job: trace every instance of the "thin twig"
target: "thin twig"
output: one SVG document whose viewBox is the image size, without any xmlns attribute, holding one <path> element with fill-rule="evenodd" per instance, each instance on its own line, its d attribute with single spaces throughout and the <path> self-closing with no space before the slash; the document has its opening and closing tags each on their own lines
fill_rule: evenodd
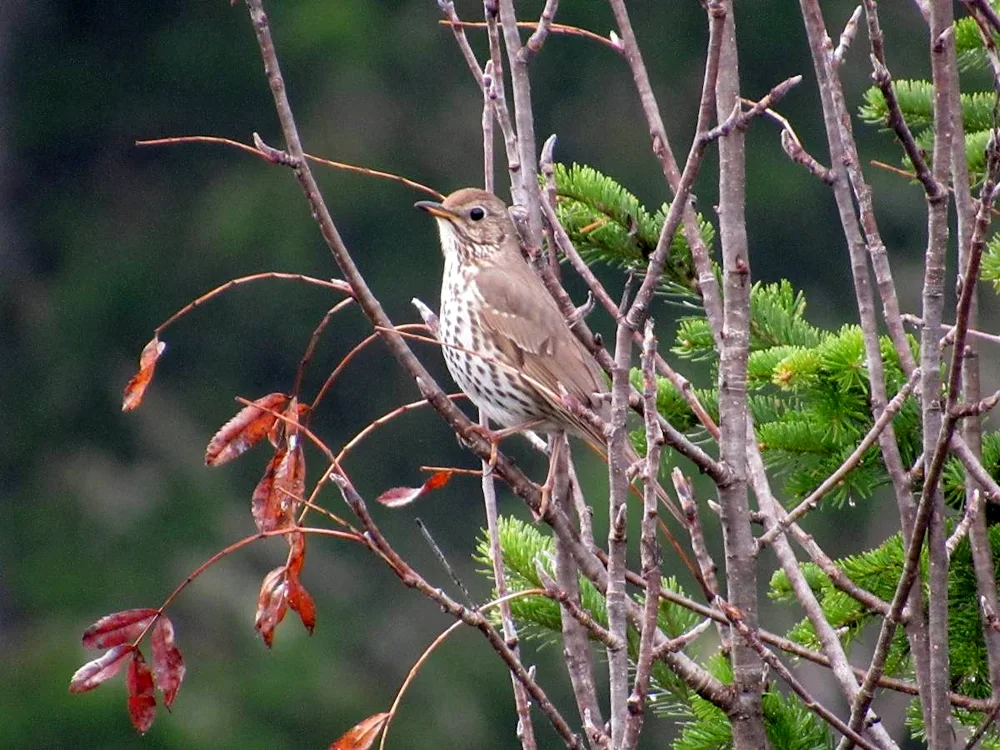
<svg viewBox="0 0 1000 750">
<path fill-rule="evenodd" d="M 975 7 L 992 28 L 992 33 L 996 33 L 1000 34 L 1000 16 L 987 0 L 969 0 L 969 4 Z"/>
<path fill-rule="evenodd" d="M 503 136 L 509 165 L 517 162 L 517 141 L 505 99 L 503 83 L 503 67 L 497 55 L 493 59 L 493 79 L 496 95 L 492 97 L 494 105 L 494 112 Z M 447 20 L 442 22 L 451 27 L 455 39 L 470 71 L 482 90 L 484 86 L 484 71 L 480 66 L 464 32 L 463 23 L 457 15 L 452 0 L 438 0 L 438 5 Z"/>
<path fill-rule="evenodd" d="M 531 58 L 538 54 L 552 28 L 558 5 L 558 0 L 547 0 L 533 32 L 520 52 L 521 59 L 525 62 L 530 62 Z"/>
<path fill-rule="evenodd" d="M 981 511 L 983 502 L 981 493 L 977 488 L 971 495 L 971 499 L 968 503 L 964 514 L 960 522 L 954 528 L 952 534 L 947 538 L 946 547 L 949 559 L 950 559 L 958 545 L 969 532 L 970 528 L 975 520 L 979 515 Z"/>
<path fill-rule="evenodd" d="M 871 192 L 858 167 L 859 160 L 851 126 L 851 120 L 839 78 L 832 60 L 832 44 L 827 33 L 820 4 L 817 0 L 799 0 L 822 102 L 824 122 L 830 150 L 831 165 L 836 177 L 831 185 L 849 252 L 871 386 L 873 419 L 877 420 L 888 403 L 883 363 L 865 250 L 871 259 L 887 325 L 905 374 L 909 376 L 915 368 L 912 353 L 900 320 L 898 302 L 884 247 L 879 234 L 872 205 Z M 914 511 L 909 482 L 892 426 L 888 424 L 878 437 L 883 460 L 891 480 L 904 533 L 909 534 L 913 526 Z M 926 685 L 928 652 L 925 627 L 918 617 L 907 631 L 919 685 Z M 852 716 L 851 727 L 857 730 L 868 714 L 870 699 L 864 692 L 872 687 L 862 684 L 852 702 L 856 708 L 864 702 L 864 710 Z M 919 589 L 914 589 L 908 600 L 898 602 L 897 617 L 908 601 L 912 611 L 922 611 Z M 871 672 L 869 681 L 877 681 L 878 675 Z M 865 9 L 873 12 L 874 6 L 869 3 Z"/>
<path fill-rule="evenodd" d="M 623 317 L 617 327 L 612 374 L 608 448 L 609 488 L 608 512 L 609 516 L 607 582 L 605 596 L 608 626 L 613 637 L 625 643 L 627 624 L 627 596 L 625 583 L 626 553 L 625 527 L 627 508 L 629 461 L 627 457 L 628 441 L 626 422 L 632 342 L 631 331 Z M 626 649 L 607 649 L 610 697 L 611 746 L 620 749 L 624 739 L 628 714 L 628 653 Z"/>
<path fill-rule="evenodd" d="M 645 704 L 648 696 L 651 671 L 654 660 L 654 636 L 657 628 L 661 579 L 660 551 L 657 542 L 657 481 L 663 434 L 656 416 L 657 383 L 654 366 L 657 341 L 654 335 L 652 318 L 646 321 L 640 364 L 643 377 L 643 398 L 645 402 L 644 422 L 647 448 L 643 469 L 644 488 L 643 495 L 643 512 L 640 531 L 640 550 L 642 575 L 646 582 L 646 592 L 633 687 L 627 703 L 629 711 L 623 739 L 619 747 L 628 750 L 637 746 L 645 715 Z"/>
<path fill-rule="evenodd" d="M 495 486 L 490 464 L 488 459 L 483 459 L 481 485 L 487 521 L 487 528 L 490 556 L 497 596 L 500 600 L 499 609 L 502 630 L 505 642 L 518 658 L 520 658 L 518 635 L 509 604 L 505 599 L 508 593 L 498 518 Z M 524 685 L 512 673 L 511 677 L 515 701 L 515 708 L 518 718 L 518 735 L 524 750 L 537 747 L 534 736 L 534 729 L 531 720 L 529 699 Z M 488 430 L 490 426 L 488 417 L 480 410 L 479 425 Z"/>
<path fill-rule="evenodd" d="M 763 114 L 781 125 L 782 129 L 780 139 L 782 148 L 792 161 L 802 165 L 812 174 L 828 185 L 832 185 L 836 181 L 836 176 L 831 169 L 823 165 L 814 157 L 806 151 L 797 134 L 789 121 L 779 113 L 772 109 L 768 109 Z"/>
<path fill-rule="evenodd" d="M 872 78 L 882 94 L 887 109 L 886 124 L 896 135 L 915 170 L 915 177 L 923 186 L 928 196 L 939 194 L 943 186 L 931 172 L 923 151 L 916 143 L 915 139 L 904 116 L 893 86 L 893 80 L 886 61 L 884 45 L 884 38 L 876 8 L 875 0 L 864 0 L 871 48 Z"/>
<path fill-rule="evenodd" d="M 582 606 L 579 601 L 579 591 L 572 595 L 573 588 L 568 589 L 555 582 L 542 565 L 540 561 L 536 561 L 536 571 L 547 595 L 561 605 L 570 616 L 569 618 L 584 628 L 585 633 L 609 649 L 622 649 L 627 648 L 627 643 L 613 635 L 590 615 Z M 573 585 L 578 589 L 579 578 Z"/>
<path fill-rule="evenodd" d="M 292 395 L 298 398 L 306 369 L 311 360 L 322 334 L 336 313 L 354 301 L 352 297 L 348 297 L 329 309 L 313 332 L 305 351 L 299 361 L 292 390 Z"/>
<path fill-rule="evenodd" d="M 868 750 L 879 750 L 879 746 L 872 743 L 852 729 L 821 703 L 813 697 L 776 655 L 765 647 L 755 633 L 746 623 L 742 612 L 728 604 L 724 604 L 722 608 L 737 631 L 754 650 L 789 686 L 802 700 L 805 707 L 817 714 L 832 727 L 847 737 L 854 743 Z"/>
<path fill-rule="evenodd" d="M 622 55 L 622 47 L 613 40 L 583 28 L 559 23 L 550 23 L 549 32 L 554 34 L 580 37 L 595 41 L 611 49 L 617 53 Z M 467 28 L 486 28 L 487 24 L 482 22 L 442 20 L 438 23 L 445 25 L 456 25 Z M 517 27 L 537 31 L 540 23 L 519 21 Z"/>
<path fill-rule="evenodd" d="M 490 557 L 497 594 L 501 601 L 499 608 L 502 630 L 507 644 L 520 659 L 517 629 L 508 603 L 504 598 L 508 592 L 498 518 L 495 485 L 489 459 L 482 459 L 481 484 L 487 521 Z M 488 192 L 495 192 L 494 156 L 493 151 L 493 124 L 497 93 L 497 85 L 494 79 L 494 63 L 489 59 L 484 67 L 482 86 L 483 94 L 482 129 L 483 139 L 484 188 Z M 516 733 L 521 742 L 522 750 L 535 750 L 537 746 L 530 710 L 530 702 L 525 686 L 511 674 L 512 687 L 518 723 Z M 489 417 L 480 409 L 479 414 L 479 425 L 486 430 L 490 429 Z"/>
<path fill-rule="evenodd" d="M 158 336 L 180 318 L 214 298 L 238 286 L 248 283 L 261 280 L 292 280 L 325 288 L 349 295 L 353 294 L 350 285 L 345 281 L 319 279 L 297 273 L 263 272 L 233 279 L 203 294 L 176 312 L 161 323 L 154 329 L 154 333 Z"/>
<path fill-rule="evenodd" d="M 830 623 L 815 593 L 804 575 L 798 560 L 785 536 L 778 536 L 774 541 L 773 550 L 789 582 L 790 586 L 813 628 L 838 686 L 846 699 L 853 700 L 858 692 L 858 681 L 852 669 L 839 635 Z M 749 464 L 750 477 L 766 526 L 782 518 L 783 509 L 770 491 L 762 458 L 755 444 L 751 442 L 752 447 Z M 872 712 L 867 717 L 871 728 L 865 732 L 877 745 L 888 750 L 897 747 Z M 821 567 L 840 588 L 848 588 L 837 581 L 846 578 L 830 560 L 829 565 Z M 887 605 L 874 610 L 882 612 L 889 610 Z M 865 606 L 869 606 L 868 600 L 858 596 Z M 798 532 L 798 526 L 793 523 L 791 530 Z M 810 539 L 811 547 L 819 547 Z M 853 588 L 857 587 L 848 581 Z"/>
<path fill-rule="evenodd" d="M 449 577 L 465 598 L 466 604 L 472 608 L 476 608 L 477 606 L 467 588 L 435 540 L 424 522 L 418 517 L 415 522 L 422 536 L 436 558 Z"/>
<path fill-rule="evenodd" d="M 432 196 L 439 200 L 443 198 L 443 194 L 432 188 L 410 179 L 394 173 L 382 171 L 331 160 L 305 153 L 304 157 L 316 163 L 340 170 L 398 182 Z M 179 136 L 167 138 L 140 140 L 135 141 L 135 146 L 150 146 L 171 145 L 189 143 L 210 143 L 231 146 L 247 152 L 270 162 L 274 161 L 270 154 L 258 148 L 241 142 L 226 138 L 209 136 Z"/>
<path fill-rule="evenodd" d="M 382 733 L 379 750 L 384 750 L 387 739 L 389 727 L 395 715 L 407 689 L 428 659 L 441 644 L 465 623 L 461 621 L 457 621 L 448 627 L 432 641 L 408 671 L 407 675 L 397 692 L 389 711 Z M 536 595 L 539 591 L 531 589 L 518 591 L 501 598 L 496 599 L 483 605 L 480 611 L 488 611 L 491 607 L 503 604 L 508 604 L 513 599 Z"/>
<path fill-rule="evenodd" d="M 343 474 L 332 473 L 331 479 L 340 489 L 345 500 L 366 530 L 365 538 L 369 546 L 383 559 L 406 586 L 413 588 L 440 605 L 444 611 L 459 620 L 479 630 L 487 639 L 491 646 L 529 693 L 537 706 L 548 719 L 566 746 L 575 750 L 584 750 L 580 739 L 572 730 L 529 671 L 481 612 L 470 609 L 455 601 L 438 588 L 432 586 L 399 556 L 384 537 L 368 511 L 364 501 L 347 478 Z"/>
<path fill-rule="evenodd" d="M 519 168 L 515 171 L 511 166 L 512 191 L 515 201 L 527 214 L 527 245 L 529 252 L 540 250 L 542 243 L 542 227 L 538 178 L 538 167 L 528 63 L 527 57 L 523 54 L 513 0 L 485 0 L 487 7 L 499 1 L 499 16 L 510 73 L 515 125 L 517 136 L 517 149 Z"/>
<path fill-rule="evenodd" d="M 652 149 L 661 166 L 664 176 L 674 195 L 671 210 L 680 208 L 685 236 L 690 247 L 707 316 L 719 324 L 712 327 L 717 346 L 721 347 L 722 303 L 714 268 L 709 251 L 700 233 L 697 215 L 689 201 L 690 187 L 702 160 L 688 158 L 683 175 L 670 145 L 661 115 L 624 0 L 609 0 L 621 35 L 621 42 L 648 126 Z M 706 62 L 695 135 L 691 151 L 702 150 L 700 135 L 707 130 L 715 114 L 715 91 L 726 11 L 721 0 L 707 0 L 709 34 Z M 651 264 L 646 275 L 660 278 L 670 239 L 676 230 L 676 218 L 665 221 L 653 256 L 658 266 Z M 632 321 L 635 330 L 639 330 L 643 314 L 641 310 Z"/>
<path fill-rule="evenodd" d="M 1000 712 L 1000 699 L 995 699 L 993 706 L 984 718 L 981 724 L 969 738 L 961 750 L 974 750 L 985 733 L 992 725 Z"/>
<path fill-rule="evenodd" d="M 539 561 L 536 565 L 540 580 L 545 588 L 560 604 L 561 624 L 565 662 L 579 713 L 584 724 L 589 741 L 594 748 L 606 748 L 608 739 L 603 730 L 603 721 L 594 680 L 594 672 L 588 636 L 592 636 L 608 645 L 610 637 L 608 631 L 597 623 L 580 605 L 579 571 L 575 561 L 567 548 L 559 538 L 554 537 L 555 572 L 558 583 L 550 578 Z M 572 515 L 570 503 L 564 493 L 555 495 L 555 500 L 568 516 Z M 575 478 L 570 476 L 570 484 L 575 484 Z M 579 491 L 571 487 L 570 492 Z M 588 717 L 591 727 L 587 727 Z"/>
</svg>

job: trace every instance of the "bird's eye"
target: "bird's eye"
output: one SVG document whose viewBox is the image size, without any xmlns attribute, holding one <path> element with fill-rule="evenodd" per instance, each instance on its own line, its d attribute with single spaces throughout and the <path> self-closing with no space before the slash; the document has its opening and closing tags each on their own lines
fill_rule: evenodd
<svg viewBox="0 0 1000 750">
<path fill-rule="evenodd" d="M 478 221 L 482 220 L 485 216 L 485 212 L 483 208 L 477 206 L 472 208 L 469 212 L 469 217 L 474 221 Z"/>
</svg>

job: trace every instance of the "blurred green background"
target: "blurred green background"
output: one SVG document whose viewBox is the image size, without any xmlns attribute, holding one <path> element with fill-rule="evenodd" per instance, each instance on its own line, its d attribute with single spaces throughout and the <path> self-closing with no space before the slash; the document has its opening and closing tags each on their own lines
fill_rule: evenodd
<svg viewBox="0 0 1000 750">
<path fill-rule="evenodd" d="M 238 408 L 233 399 L 289 389 L 311 331 L 336 298 L 317 288 L 278 280 L 241 287 L 203 307 L 164 334 L 168 349 L 146 401 L 136 413 L 121 414 L 120 393 L 154 327 L 189 300 L 230 278 L 271 269 L 329 277 L 337 273 L 291 173 L 225 147 L 200 145 L 136 148 L 136 139 L 202 134 L 248 141 L 253 130 L 278 147 L 280 135 L 245 7 L 222 2 L 4 1 L 0 9 L 0 385 L 5 423 L 0 435 L 0 746 L 15 748 L 322 748 L 359 719 L 387 708 L 413 661 L 450 619 L 399 583 L 376 559 L 347 544 L 312 539 L 303 579 L 319 605 L 317 632 L 309 639 L 292 616 L 280 627 L 271 653 L 255 637 L 253 618 L 260 578 L 284 557 L 281 543 L 255 545 L 224 560 L 191 586 L 170 610 L 189 669 L 171 716 L 163 712 L 143 739 L 130 728 L 120 679 L 79 697 L 66 693 L 71 672 L 96 655 L 80 647 L 81 630 L 108 611 L 158 604 L 200 561 L 254 529 L 247 502 L 269 456 L 262 447 L 223 469 L 205 469 L 202 452 L 212 433 Z M 286 81 L 308 152 L 399 173 L 446 191 L 481 182 L 480 97 L 433 0 L 291 0 L 268 7 Z M 626 64 L 611 51 L 584 40 L 552 36 L 532 67 L 537 134 L 559 134 L 558 159 L 590 163 L 626 184 L 652 208 L 667 198 Z M 807 291 L 813 321 L 838 326 L 855 318 L 843 245 L 829 190 L 783 156 L 775 127 L 758 120 L 749 131 L 749 230 L 755 278 L 787 277 Z M 410 205 L 422 195 L 394 183 L 317 168 L 329 206 L 348 247 L 396 322 L 417 320 L 408 300 L 416 295 L 436 307 L 440 260 L 434 227 Z M 432 658 L 411 688 L 391 733 L 390 747 L 517 748 L 508 676 L 478 634 L 459 632 Z M 780 106 L 812 153 L 828 162 L 812 68 L 796 7 L 772 1 L 741 5 L 738 15 L 744 95 L 757 98 L 782 78 L 801 72 L 806 79 Z M 633 18 L 678 157 L 686 153 L 692 132 L 705 40 L 703 11 L 692 3 L 634 3 Z M 374 512 L 395 546 L 434 582 L 455 589 L 417 532 L 413 517 L 422 517 L 476 598 L 489 595 L 470 558 L 483 514 L 476 481 L 460 478 L 411 509 Z M 346 466 L 369 500 L 390 486 L 419 484 L 421 464 L 476 465 L 433 414 L 416 411 L 365 440 Z M 358 357 L 315 416 L 314 429 L 333 447 L 417 391 L 379 346 Z M 915 311 L 924 229 L 921 194 L 899 178 L 871 168 L 880 216 L 907 310 Z M 891 65 L 898 76 L 926 76 L 922 20 L 907 4 L 884 9 Z M 360 313 L 352 308 L 333 319 L 305 380 L 308 396 L 367 329 Z M 556 647 L 533 651 L 527 657 L 570 718 L 576 719 Z M 615 25 L 604 2 L 564 2 L 557 19 L 605 33 Z M 820 540 L 841 536 L 828 519 L 881 535 L 867 505 L 810 519 Z M 854 106 L 869 83 L 863 33 L 843 70 Z M 899 162 L 890 140 L 856 124 L 865 157 Z M 710 157 L 697 188 L 700 209 L 712 218 L 714 161 Z M 651 721 L 644 747 L 662 746 L 671 733 L 669 722 Z M 853 6 L 827 2 L 828 23 L 837 36 Z M 514 441 L 511 450 L 539 477 L 544 468 Z M 501 491 L 501 512 L 524 514 L 517 500 Z M 479 18 L 482 4 L 458 2 L 462 17 Z M 672 308 L 661 307 L 661 341 L 667 341 Z M 556 746 L 555 736 L 538 720 L 541 747 Z M 420 349 L 447 384 L 436 350 Z M 524 3 L 522 17 L 536 18 L 541 2 Z M 328 492 L 323 502 L 342 513 L 340 498 Z M 599 491 L 603 467 L 587 466 Z M 469 31 L 481 55 L 484 35 Z M 861 531 L 845 549 L 866 543 Z"/>
</svg>

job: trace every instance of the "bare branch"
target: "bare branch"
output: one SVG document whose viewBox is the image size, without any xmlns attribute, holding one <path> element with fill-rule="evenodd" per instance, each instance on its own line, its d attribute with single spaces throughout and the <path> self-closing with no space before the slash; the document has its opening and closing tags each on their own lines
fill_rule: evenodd
<svg viewBox="0 0 1000 750">
<path fill-rule="evenodd" d="M 607 570 L 606 603 L 608 626 L 612 636 L 621 642 L 625 642 L 627 623 L 627 596 L 625 584 L 626 556 L 625 522 L 627 509 L 629 463 L 626 418 L 628 400 L 631 351 L 631 331 L 623 317 L 617 325 L 612 383 L 610 430 L 608 442 L 609 500 L 608 565 Z M 622 747 L 626 729 L 628 688 L 628 654 L 626 649 L 609 649 L 607 653 L 610 691 L 611 745 L 615 748 Z"/>
<path fill-rule="evenodd" d="M 540 579 L 547 590 L 553 593 L 560 604 L 564 658 L 578 709 L 591 745 L 596 748 L 607 746 L 607 738 L 602 729 L 596 732 L 603 724 L 595 683 L 588 636 L 611 638 L 610 634 L 593 620 L 579 605 L 579 571 L 575 561 L 561 540 L 557 536 L 554 540 L 555 554 L 555 568 L 558 584 L 550 579 L 540 564 L 537 568 Z M 571 515 L 570 505 L 565 495 L 557 494 L 556 501 L 567 515 Z M 588 717 L 592 724 L 593 729 L 586 729 Z"/>
<path fill-rule="evenodd" d="M 529 248 L 541 249 L 542 228 L 538 179 L 538 166 L 527 56 L 521 55 L 522 49 L 513 0 L 486 0 L 485 5 L 488 10 L 499 1 L 499 16 L 510 70 L 517 138 L 518 157 L 520 167 L 516 172 L 511 165 L 512 191 L 516 203 L 522 206 L 527 213 L 528 237 Z"/>
<path fill-rule="evenodd" d="M 627 703 L 629 712 L 621 748 L 628 750 L 637 746 L 643 723 L 652 667 L 654 660 L 654 644 L 658 621 L 661 578 L 660 553 L 657 541 L 657 481 L 663 437 L 656 411 L 657 382 L 654 370 L 654 362 L 657 344 L 653 329 L 653 321 L 648 318 L 645 327 L 641 358 L 641 368 L 644 386 L 643 391 L 645 426 L 647 449 L 643 470 L 644 483 L 640 546 L 642 575 L 646 582 L 646 590 L 633 688 Z"/>
<path fill-rule="evenodd" d="M 520 659 L 517 630 L 511 613 L 510 604 L 505 598 L 509 592 L 506 581 L 502 549 L 500 541 L 495 487 L 491 469 L 488 459 L 482 459 L 482 490 L 486 514 L 490 555 L 497 597 L 500 601 L 498 608 L 505 643 L 515 656 Z M 518 718 L 518 732 L 523 750 L 532 750 L 537 747 L 534 736 L 534 729 L 531 720 L 530 705 L 526 687 L 511 673 L 515 703 L 515 708 Z M 480 411 L 479 425 L 489 430 L 489 418 Z"/>
<path fill-rule="evenodd" d="M 802 700 L 806 708 L 812 711 L 854 743 L 868 750 L 878 750 L 879 746 L 870 742 L 852 729 L 812 696 L 775 654 L 765 647 L 752 629 L 746 624 L 743 614 L 737 609 L 727 604 L 723 604 L 723 608 L 732 624 L 740 635 L 769 666 L 774 669 L 789 686 Z"/>
<path fill-rule="evenodd" d="M 432 586 L 405 562 L 388 543 L 370 515 L 364 501 L 346 476 L 341 473 L 332 472 L 330 478 L 339 488 L 346 502 L 359 519 L 366 530 L 365 539 L 370 547 L 384 560 L 405 585 L 415 589 L 441 606 L 442 610 L 483 633 L 493 649 L 504 661 L 512 673 L 526 689 L 538 707 L 546 716 L 567 747 L 576 750 L 583 750 L 583 745 L 579 737 L 574 733 L 545 693 L 511 648 L 505 642 L 482 613 L 468 608 L 453 600 L 438 588 Z"/>
</svg>

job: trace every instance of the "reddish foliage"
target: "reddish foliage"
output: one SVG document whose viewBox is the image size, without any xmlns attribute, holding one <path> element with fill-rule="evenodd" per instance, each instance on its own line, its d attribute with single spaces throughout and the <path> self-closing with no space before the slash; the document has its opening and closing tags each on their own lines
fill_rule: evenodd
<svg viewBox="0 0 1000 750">
<path fill-rule="evenodd" d="M 244 407 L 233 417 L 213 436 L 206 449 L 205 463 L 210 466 L 219 466 L 237 457 L 265 438 L 278 420 L 277 416 L 266 410 L 279 412 L 285 407 L 289 397 L 281 393 L 272 393 L 254 401 L 252 405 Z"/>
<path fill-rule="evenodd" d="M 95 688 L 118 673 L 126 658 L 133 650 L 131 645 L 122 644 L 113 647 L 100 657 L 87 663 L 77 670 L 71 678 L 70 687 L 70 693 L 78 693 L 87 691 Z"/>
<path fill-rule="evenodd" d="M 398 508 L 409 504 L 425 494 L 446 484 L 454 473 L 450 471 L 440 471 L 432 475 L 424 484 L 417 488 L 398 487 L 387 490 L 377 497 L 377 502 L 389 508 Z"/>
<path fill-rule="evenodd" d="M 278 449 L 268 464 L 264 476 L 257 485 L 252 496 L 252 513 L 259 531 L 266 532 L 287 528 L 293 526 L 296 507 L 305 494 L 305 477 L 306 471 L 304 453 L 297 441 L 292 441 L 295 447 Z"/>
<path fill-rule="evenodd" d="M 273 644 L 274 630 L 284 617 L 287 611 L 287 599 L 286 570 L 285 566 L 281 566 L 269 572 L 263 580 L 258 600 L 258 605 L 255 620 L 255 627 L 269 649 Z"/>
<path fill-rule="evenodd" d="M 293 519 L 297 508 L 305 494 L 306 465 L 303 448 L 299 442 L 295 441 L 294 447 L 288 450 L 282 462 L 278 467 L 275 473 L 275 490 L 280 494 L 282 501 L 282 511 Z"/>
<path fill-rule="evenodd" d="M 151 641 L 153 668 L 156 684 L 163 694 L 164 705 L 169 709 L 174 700 L 185 675 L 186 669 L 183 658 L 174 641 L 174 630 L 172 624 L 168 618 L 162 616 L 153 628 Z"/>
<path fill-rule="evenodd" d="M 272 647 L 275 628 L 283 619 L 289 608 L 297 612 L 304 626 L 311 635 L 314 630 L 316 618 L 316 607 L 312 597 L 301 583 L 299 576 L 304 563 L 305 547 L 305 534 L 294 532 L 287 535 L 290 547 L 289 560 L 287 564 L 271 571 L 265 576 L 260 592 L 255 622 L 255 626 L 267 646 Z"/>
<path fill-rule="evenodd" d="M 268 434 L 268 438 L 271 444 L 276 448 L 282 443 L 287 432 L 295 432 L 289 429 L 288 423 L 283 420 L 276 420 Z M 308 413 L 310 408 L 308 404 L 297 403 L 294 398 L 285 411 L 284 416 L 295 424 L 299 424 L 301 419 Z"/>
<path fill-rule="evenodd" d="M 158 337 L 154 336 L 143 349 L 139 359 L 139 369 L 124 388 L 122 411 L 130 411 L 138 407 L 142 402 L 146 389 L 152 380 L 156 363 L 165 349 L 165 343 L 159 341 Z"/>
<path fill-rule="evenodd" d="M 128 711 L 133 725 L 138 732 L 143 734 L 149 730 L 155 717 L 156 702 L 154 695 L 154 685 L 152 672 L 140 652 L 135 650 L 126 674 L 126 684 L 128 695 Z"/>
<path fill-rule="evenodd" d="M 289 545 L 289 555 L 288 568 L 296 577 L 304 565 L 306 546 L 306 535 L 301 532 L 292 532 L 285 535 Z"/>
<path fill-rule="evenodd" d="M 360 722 L 330 745 L 329 750 L 367 750 L 371 747 L 389 718 L 390 714 L 386 713 L 377 713 Z"/>
<path fill-rule="evenodd" d="M 301 583 L 299 576 L 304 563 L 306 540 L 306 536 L 300 532 L 287 535 L 290 546 L 289 560 L 286 569 L 288 606 L 299 615 L 301 622 L 310 634 L 314 632 L 316 617 L 316 609 L 314 601 L 311 596 Z"/>
<path fill-rule="evenodd" d="M 453 473 L 449 471 L 439 471 L 432 475 L 424 484 L 422 489 L 425 491 L 429 491 L 437 489 L 448 483 Z"/>
<path fill-rule="evenodd" d="M 139 608 L 114 613 L 101 618 L 85 630 L 82 639 L 85 648 L 107 648 L 134 641 L 143 631 L 157 614 L 159 610 L 148 608 Z"/>
<path fill-rule="evenodd" d="M 313 599 L 301 583 L 298 578 L 289 576 L 288 581 L 288 606 L 299 614 L 301 622 L 310 634 L 314 632 L 316 617 L 316 607 Z"/>
<path fill-rule="evenodd" d="M 283 505 L 283 495 L 276 490 L 276 473 L 278 469 L 282 465 L 287 454 L 287 448 L 278 449 L 267 465 L 264 475 L 255 488 L 252 495 L 251 508 L 253 516 L 259 531 L 266 532 L 282 528 L 289 523 L 290 519 L 282 513 Z"/>
</svg>

